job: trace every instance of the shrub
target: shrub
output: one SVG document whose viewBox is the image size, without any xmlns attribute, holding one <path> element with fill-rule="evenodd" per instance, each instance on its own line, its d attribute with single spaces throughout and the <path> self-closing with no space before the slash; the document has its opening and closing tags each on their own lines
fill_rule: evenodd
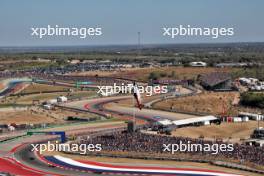
<svg viewBox="0 0 264 176">
<path fill-rule="evenodd" d="M 241 94 L 241 104 L 247 106 L 262 108 L 264 108 L 264 93 L 256 93 L 250 92 L 246 92 Z"/>
</svg>

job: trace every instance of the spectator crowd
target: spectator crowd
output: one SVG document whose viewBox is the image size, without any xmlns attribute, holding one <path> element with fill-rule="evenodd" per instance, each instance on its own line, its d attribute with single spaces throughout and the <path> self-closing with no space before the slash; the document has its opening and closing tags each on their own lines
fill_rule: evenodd
<svg viewBox="0 0 264 176">
<path fill-rule="evenodd" d="M 81 140 L 80 143 L 84 143 L 101 144 L 102 146 L 102 151 L 107 151 L 114 152 L 112 151 L 123 152 L 133 152 L 145 154 L 156 154 L 160 156 L 160 154 L 165 154 L 164 148 L 164 144 L 179 144 L 180 142 L 184 143 L 188 143 L 189 140 L 193 144 L 208 144 L 212 145 L 216 143 L 223 144 L 223 142 L 219 141 L 211 141 L 200 139 L 195 139 L 183 137 L 178 137 L 150 134 L 138 132 L 133 133 L 119 132 L 114 133 L 106 135 L 96 136 L 92 138 L 86 139 Z M 231 151 L 221 151 L 213 156 L 212 153 L 203 151 L 197 151 L 187 152 L 191 155 L 201 157 L 204 159 L 213 157 L 215 160 L 219 159 L 219 160 L 223 159 L 235 160 L 241 162 L 248 162 L 264 166 L 264 147 L 251 146 L 240 144 L 234 144 L 233 147 L 234 149 Z"/>
</svg>

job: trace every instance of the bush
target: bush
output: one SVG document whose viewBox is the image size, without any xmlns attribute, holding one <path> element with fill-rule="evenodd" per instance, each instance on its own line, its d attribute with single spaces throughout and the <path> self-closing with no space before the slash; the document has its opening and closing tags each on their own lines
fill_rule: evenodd
<svg viewBox="0 0 264 176">
<path fill-rule="evenodd" d="M 160 74 L 161 77 L 166 77 L 167 75 L 167 73 L 165 72 L 163 72 L 161 73 Z"/>
<path fill-rule="evenodd" d="M 156 80 L 160 78 L 160 76 L 158 72 L 152 72 L 150 73 L 148 78 L 152 80 Z"/>
<path fill-rule="evenodd" d="M 262 108 L 264 108 L 264 93 L 256 93 L 250 92 L 246 92 L 241 94 L 241 104 L 247 106 Z"/>
</svg>

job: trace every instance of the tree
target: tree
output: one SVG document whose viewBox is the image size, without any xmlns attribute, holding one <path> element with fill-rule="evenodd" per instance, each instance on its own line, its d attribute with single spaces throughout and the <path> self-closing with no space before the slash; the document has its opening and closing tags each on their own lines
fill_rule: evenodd
<svg viewBox="0 0 264 176">
<path fill-rule="evenodd" d="M 261 93 L 246 92 L 241 94 L 241 104 L 247 106 L 262 108 L 264 108 L 264 94 L 262 93 Z"/>
<path fill-rule="evenodd" d="M 174 71 L 172 71 L 170 76 L 171 78 L 175 78 L 176 76 L 176 72 Z"/>
<path fill-rule="evenodd" d="M 156 80 L 161 76 L 156 72 L 151 72 L 149 75 L 148 79 L 155 80 Z"/>
</svg>

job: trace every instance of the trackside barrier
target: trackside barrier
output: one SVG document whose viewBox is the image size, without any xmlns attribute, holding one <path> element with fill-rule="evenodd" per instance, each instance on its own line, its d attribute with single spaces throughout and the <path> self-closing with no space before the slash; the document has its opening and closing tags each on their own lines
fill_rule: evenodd
<svg viewBox="0 0 264 176">
<path fill-rule="evenodd" d="M 0 143 L 3 143 L 9 141 L 15 140 L 19 138 L 27 136 L 28 135 L 20 135 L 18 136 L 17 136 L 5 139 L 0 141 Z"/>
<path fill-rule="evenodd" d="M 35 92 L 23 93 L 23 92 L 15 94 L 11 94 L 10 96 L 16 96 L 21 95 L 19 96 L 31 95 L 38 94 L 43 93 L 41 94 L 50 93 L 61 93 L 70 92 L 67 90 L 62 90 L 58 91 L 54 90 L 56 91 L 43 91 Z"/>
<path fill-rule="evenodd" d="M 60 135 L 61 141 L 61 143 L 65 143 L 66 141 L 66 136 L 64 131 L 55 131 L 49 132 L 35 131 L 29 131 L 28 133 L 27 131 L 27 135 L 41 134 L 48 135 Z"/>
<path fill-rule="evenodd" d="M 209 163 L 217 166 L 219 166 L 233 169 L 237 169 L 245 171 L 258 173 L 263 174 L 264 174 L 264 171 L 262 170 L 254 169 L 247 166 L 237 164 L 225 162 L 220 161 L 217 161 Z"/>
</svg>

